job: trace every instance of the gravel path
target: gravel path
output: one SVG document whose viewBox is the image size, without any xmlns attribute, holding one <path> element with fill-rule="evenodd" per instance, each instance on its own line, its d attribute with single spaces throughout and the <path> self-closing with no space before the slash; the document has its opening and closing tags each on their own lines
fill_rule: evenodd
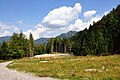
<svg viewBox="0 0 120 80">
<path fill-rule="evenodd" d="M 37 77 L 31 74 L 20 72 L 18 72 L 14 70 L 8 70 L 10 69 L 6 68 L 6 64 L 7 65 L 13 61 L 9 61 L 9 62 L 0 63 L 0 80 L 55 80 L 49 77 Z"/>
<path fill-rule="evenodd" d="M 43 55 L 38 55 L 34 56 L 35 58 L 48 57 L 52 57 L 65 56 L 71 56 L 71 54 L 41 54 Z"/>
</svg>

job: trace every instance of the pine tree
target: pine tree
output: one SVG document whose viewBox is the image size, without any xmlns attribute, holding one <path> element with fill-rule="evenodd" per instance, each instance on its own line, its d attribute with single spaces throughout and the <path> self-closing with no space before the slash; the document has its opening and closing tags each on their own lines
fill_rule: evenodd
<svg viewBox="0 0 120 80">
<path fill-rule="evenodd" d="M 34 54 L 34 40 L 32 34 L 33 33 L 30 33 L 29 38 L 29 57 L 32 57 Z"/>
<path fill-rule="evenodd" d="M 67 40 L 65 39 L 63 39 L 63 50 L 65 54 L 67 51 Z"/>
<path fill-rule="evenodd" d="M 9 51 L 9 47 L 7 43 L 8 42 L 3 41 L 1 47 L 0 55 L 0 59 L 1 59 L 5 60 L 10 59 L 11 55 L 10 57 L 9 53 L 10 55 Z"/>
</svg>

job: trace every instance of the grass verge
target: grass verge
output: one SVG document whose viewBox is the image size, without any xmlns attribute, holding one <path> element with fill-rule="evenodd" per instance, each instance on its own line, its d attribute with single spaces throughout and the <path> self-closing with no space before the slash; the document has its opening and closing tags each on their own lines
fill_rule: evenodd
<svg viewBox="0 0 120 80">
<path fill-rule="evenodd" d="M 61 79 L 76 80 L 81 80 L 85 79 L 89 80 L 120 80 L 120 55 L 113 55 L 111 56 L 103 56 L 99 57 L 95 56 L 90 56 L 82 57 L 84 56 L 73 57 L 75 56 L 63 57 L 43 58 L 26 58 L 14 61 L 13 63 L 8 65 L 7 67 L 11 69 L 15 69 L 19 71 L 31 72 L 40 77 L 52 77 Z"/>
<path fill-rule="evenodd" d="M 2 62 L 4 62 L 4 60 L 0 60 L 0 64 Z"/>
<path fill-rule="evenodd" d="M 0 63 L 9 61 L 7 60 L 0 60 Z"/>
</svg>

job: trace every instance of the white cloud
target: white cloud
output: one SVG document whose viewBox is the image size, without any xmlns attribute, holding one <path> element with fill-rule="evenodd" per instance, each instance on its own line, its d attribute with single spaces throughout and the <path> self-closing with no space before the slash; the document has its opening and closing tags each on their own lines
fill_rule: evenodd
<svg viewBox="0 0 120 80">
<path fill-rule="evenodd" d="M 73 21 L 78 17 L 82 7 L 80 3 L 76 3 L 74 7 L 69 7 L 65 6 L 59 7 L 61 8 L 54 9 L 48 13 L 49 14 L 45 17 L 44 18 L 42 21 L 43 22 L 36 25 L 34 30 L 32 30 L 30 29 L 22 33 L 24 33 L 28 38 L 30 33 L 30 31 L 33 35 L 34 39 L 38 39 L 40 37 L 54 37 L 58 35 L 63 32 L 67 32 L 68 30 L 69 29 L 65 30 L 65 26 L 66 28 L 69 24 L 70 26 L 70 22 Z"/>
<path fill-rule="evenodd" d="M 11 32 L 9 31 L 5 31 L 0 35 L 3 36 L 7 36 L 11 34 Z"/>
<path fill-rule="evenodd" d="M 42 26 L 44 25 L 39 24 L 35 26 L 35 30 L 30 30 L 30 29 L 25 32 L 23 32 L 27 37 L 28 38 L 29 38 L 29 34 L 32 33 L 33 34 L 33 38 L 36 39 L 37 39 L 42 36 L 40 35 L 47 30 L 46 29 L 46 28 Z"/>
<path fill-rule="evenodd" d="M 49 12 L 47 16 L 42 20 L 42 23 L 38 24 L 37 25 L 34 30 L 29 30 L 25 33 L 29 36 L 30 31 L 33 34 L 34 38 L 34 39 L 38 39 L 40 37 L 47 37 L 45 38 L 55 37 L 61 34 L 61 33 L 65 33 L 71 30 L 78 31 L 84 30 L 85 28 L 89 28 L 89 25 L 94 23 L 92 22 L 95 21 L 95 22 L 101 19 L 104 14 L 105 16 L 108 12 L 108 11 L 104 13 L 101 15 L 97 15 L 94 17 L 91 15 L 96 14 L 96 11 L 94 10 L 90 11 L 86 11 L 84 14 L 84 16 L 87 20 L 88 18 L 88 21 L 83 20 L 79 18 L 78 19 L 79 14 L 81 11 L 80 3 L 79 5 L 78 3 L 74 5 L 76 6 L 72 8 L 71 7 L 67 7 L 66 6 L 55 9 Z M 72 15 L 74 14 L 68 9 L 72 9 L 77 12 L 76 15 Z M 73 21 L 73 23 L 70 23 L 70 21 Z M 64 12 L 63 8 L 64 10 L 66 8 L 66 9 Z M 70 13 L 72 14 L 67 14 Z M 79 6 L 79 10 L 78 8 Z M 63 10 L 63 13 L 62 11 Z"/>
<path fill-rule="evenodd" d="M 100 15 L 96 15 L 96 16 L 91 18 L 89 22 L 92 22 L 89 24 L 92 24 L 94 20 L 96 22 L 100 20 L 101 20 L 101 18 L 105 15 L 106 15 L 111 11 L 105 11 L 104 13 Z"/>
<path fill-rule="evenodd" d="M 96 12 L 95 10 L 90 10 L 92 11 L 87 11 L 83 13 L 84 18 L 85 16 L 85 21 L 89 21 L 90 19 L 90 17 L 91 19 L 93 15 L 97 13 Z"/>
<path fill-rule="evenodd" d="M 80 19 L 76 19 L 75 22 L 68 27 L 69 30 L 80 31 L 86 29 L 84 28 L 88 28 L 89 24 L 89 22 L 84 22 L 84 21 Z"/>
<path fill-rule="evenodd" d="M 0 37 L 5 36 L 10 36 L 15 32 L 20 32 L 20 29 L 14 25 L 9 24 L 1 22 L 0 23 Z"/>
<path fill-rule="evenodd" d="M 18 27 L 14 27 L 13 30 L 13 31 L 17 33 L 18 32 L 20 32 L 20 29 Z"/>
<path fill-rule="evenodd" d="M 82 7 L 80 3 L 76 3 L 74 7 L 71 7 L 63 6 L 59 8 L 54 9 L 48 13 L 49 14 L 45 17 L 44 18 L 42 21 L 43 25 L 49 28 L 58 28 L 56 29 L 67 26 L 68 24 L 69 26 L 69 23 L 78 17 L 80 12 L 81 12 Z"/>
<path fill-rule="evenodd" d="M 45 37 L 47 38 L 51 37 L 55 37 L 62 33 L 65 33 L 71 30 L 78 31 L 86 29 L 84 28 L 89 28 L 89 25 L 94 23 L 92 22 L 95 21 L 95 22 L 101 19 L 103 15 L 109 14 L 107 13 L 110 11 L 107 11 L 101 15 L 95 15 L 97 11 L 93 10 L 84 12 L 83 15 L 84 19 L 80 19 L 79 16 L 81 12 L 82 7 L 80 3 L 76 3 L 74 7 L 71 7 L 63 6 L 59 8 L 54 9 L 48 13 L 49 14 L 45 17 L 43 19 L 40 23 L 35 26 L 33 30 L 31 29 L 28 30 L 23 32 L 28 38 L 31 31 L 31 33 L 32 33 L 35 40 L 41 37 Z M 20 29 L 14 25 L 7 24 L 2 22 L 0 22 L 0 36 L 5 36 L 12 35 L 13 32 L 20 32 Z M 18 22 L 16 23 L 23 24 L 23 21 L 21 20 L 20 21 L 16 21 Z M 93 16 L 94 15 L 96 16 Z"/>
<path fill-rule="evenodd" d="M 22 20 L 20 20 L 18 21 L 16 22 L 21 25 L 24 24 Z"/>
<path fill-rule="evenodd" d="M 100 19 L 102 18 L 100 17 L 94 17 L 92 18 L 88 21 L 87 22 L 83 20 L 79 19 L 76 19 L 74 23 L 69 26 L 68 27 L 69 32 L 71 30 L 76 31 L 80 31 L 85 29 L 86 27 L 88 29 L 90 24 L 94 24 L 93 23 L 94 20 L 95 22 L 99 20 Z"/>
<path fill-rule="evenodd" d="M 93 22 L 98 22 L 96 21 L 101 20 L 102 16 L 103 15 L 98 15 L 94 17 L 93 17 L 89 20 L 90 24 L 93 24 Z"/>
<path fill-rule="evenodd" d="M 106 11 L 102 14 L 103 16 L 108 14 L 110 11 L 111 10 L 107 11 Z"/>
<path fill-rule="evenodd" d="M 94 11 L 87 11 L 87 13 L 84 15 L 85 18 L 87 18 L 87 15 L 89 19 L 88 19 L 88 21 L 84 21 L 85 20 L 77 19 L 75 21 L 73 24 L 71 24 L 68 28 L 68 29 L 70 31 L 70 30 L 74 30 L 74 31 L 81 31 L 81 30 L 84 30 L 86 28 L 88 29 L 90 24 L 93 24 L 93 20 L 94 22 L 97 22 L 98 20 L 101 20 L 101 19 L 104 15 L 107 15 L 110 11 L 107 11 L 102 14 L 102 15 L 97 15 L 95 17 L 91 16 L 97 12 L 95 10 Z M 95 11 L 95 12 L 94 11 Z M 88 15 L 89 14 L 89 15 Z M 91 15 L 90 15 L 91 14 Z"/>
</svg>

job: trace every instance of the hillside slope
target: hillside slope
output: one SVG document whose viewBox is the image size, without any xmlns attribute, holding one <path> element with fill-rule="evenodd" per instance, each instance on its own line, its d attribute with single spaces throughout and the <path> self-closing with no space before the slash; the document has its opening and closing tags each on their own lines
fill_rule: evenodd
<svg viewBox="0 0 120 80">
<path fill-rule="evenodd" d="M 35 39 L 35 44 L 46 44 L 49 40 L 51 38 L 40 38 L 36 40 Z"/>
<path fill-rule="evenodd" d="M 120 53 L 120 39 L 119 41 L 120 37 L 120 6 L 119 4 L 115 10 L 113 7 L 113 9 L 110 13 L 105 16 L 103 16 L 103 18 L 99 21 L 97 22 L 92 25 L 90 25 L 89 29 L 86 29 L 77 33 L 74 37 L 70 38 L 72 39 L 74 43 L 73 45 L 72 52 L 76 55 L 101 55 L 103 53 L 110 53 L 108 54 L 115 53 Z"/>
<path fill-rule="evenodd" d="M 60 38 L 67 39 L 72 37 L 78 32 L 74 31 L 70 31 L 66 33 L 63 33 L 60 35 L 56 37 L 62 37 Z"/>
</svg>

